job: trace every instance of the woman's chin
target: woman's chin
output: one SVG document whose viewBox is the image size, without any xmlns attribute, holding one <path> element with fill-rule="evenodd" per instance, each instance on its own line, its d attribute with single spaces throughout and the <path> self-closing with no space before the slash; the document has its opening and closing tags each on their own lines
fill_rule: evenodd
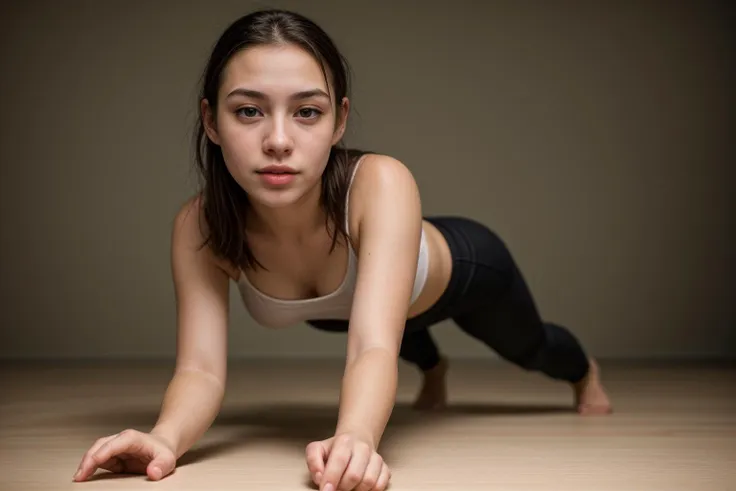
<svg viewBox="0 0 736 491">
<path fill-rule="evenodd" d="M 248 193 L 250 202 L 254 205 L 263 207 L 276 209 L 281 208 L 286 208 L 298 204 L 303 195 L 300 189 L 295 188 L 287 189 L 279 189 L 258 187 Z"/>
</svg>

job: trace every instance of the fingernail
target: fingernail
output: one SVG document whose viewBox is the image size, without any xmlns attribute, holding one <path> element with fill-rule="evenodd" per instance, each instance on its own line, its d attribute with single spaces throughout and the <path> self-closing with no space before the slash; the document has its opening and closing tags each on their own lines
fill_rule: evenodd
<svg viewBox="0 0 736 491">
<path fill-rule="evenodd" d="M 327 483 L 329 484 L 326 484 L 323 491 L 333 491 L 333 485 L 331 483 Z"/>
<path fill-rule="evenodd" d="M 321 472 L 317 472 L 315 476 L 318 483 L 320 482 L 322 478 L 322 474 Z"/>
</svg>

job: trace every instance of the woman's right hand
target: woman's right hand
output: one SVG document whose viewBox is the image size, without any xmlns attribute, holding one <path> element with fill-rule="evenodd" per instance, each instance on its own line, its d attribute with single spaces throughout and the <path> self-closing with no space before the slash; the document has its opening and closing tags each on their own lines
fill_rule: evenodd
<svg viewBox="0 0 736 491">
<path fill-rule="evenodd" d="M 95 442 L 83 457 L 73 479 L 78 482 L 86 480 L 95 473 L 98 468 L 117 473 L 147 474 L 151 480 L 159 480 L 171 473 L 176 465 L 175 451 L 172 445 L 159 436 L 130 429 L 120 433 L 101 438 Z"/>
</svg>

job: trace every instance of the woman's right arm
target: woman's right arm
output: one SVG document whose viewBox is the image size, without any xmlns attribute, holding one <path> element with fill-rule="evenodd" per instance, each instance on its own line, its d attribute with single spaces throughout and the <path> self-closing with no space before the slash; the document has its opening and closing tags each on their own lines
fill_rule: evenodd
<svg viewBox="0 0 736 491">
<path fill-rule="evenodd" d="M 230 276 L 208 247 L 201 247 L 203 235 L 200 229 L 201 213 L 196 199 L 191 199 L 177 214 L 172 232 L 171 262 L 177 309 L 177 349 L 175 371 L 164 397 L 159 418 L 151 432 L 171 443 L 178 459 L 200 438 L 213 422 L 221 406 L 226 381 L 227 365 L 227 341 L 229 285 Z"/>
<path fill-rule="evenodd" d="M 197 198 L 192 198 L 177 212 L 171 236 L 171 264 L 176 301 L 177 333 L 176 358 L 174 373 L 165 392 L 157 421 L 149 434 L 130 429 L 119 434 L 100 439 L 85 453 L 74 480 L 84 481 L 100 468 L 116 472 L 142 472 L 157 480 L 173 471 L 176 462 L 209 428 L 219 412 L 224 395 L 227 367 L 227 339 L 229 304 L 229 275 L 223 263 L 215 258 L 209 247 L 202 247 L 203 233 L 200 229 L 201 212 Z"/>
</svg>

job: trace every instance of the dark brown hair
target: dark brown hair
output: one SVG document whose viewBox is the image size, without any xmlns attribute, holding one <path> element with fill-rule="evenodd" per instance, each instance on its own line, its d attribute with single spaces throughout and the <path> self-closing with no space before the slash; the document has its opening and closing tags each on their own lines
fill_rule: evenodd
<svg viewBox="0 0 736 491">
<path fill-rule="evenodd" d="M 275 9 L 255 12 L 237 19 L 225 30 L 215 44 L 203 74 L 198 100 L 206 99 L 215 114 L 216 112 L 222 73 L 230 58 L 242 50 L 255 46 L 273 44 L 293 44 L 312 54 L 322 68 L 329 87 L 333 89 L 336 110 L 344 97 L 348 96 L 350 87 L 350 67 L 326 32 L 312 21 L 297 13 Z M 233 178 L 226 167 L 220 147 L 206 136 L 203 119 L 204 115 L 200 113 L 194 135 L 196 169 L 202 182 L 200 194 L 202 210 L 208 229 L 203 246 L 209 246 L 217 256 L 238 267 L 264 267 L 257 260 L 248 245 L 245 233 L 245 212 L 249 202 L 247 193 Z M 340 142 L 331 148 L 328 162 L 322 177 L 322 191 L 320 203 L 326 213 L 326 225 L 334 248 L 339 238 L 346 238 L 344 205 L 351 172 L 358 158 L 368 151 L 344 148 Z M 328 71 L 331 76 L 331 84 L 328 78 Z"/>
</svg>

